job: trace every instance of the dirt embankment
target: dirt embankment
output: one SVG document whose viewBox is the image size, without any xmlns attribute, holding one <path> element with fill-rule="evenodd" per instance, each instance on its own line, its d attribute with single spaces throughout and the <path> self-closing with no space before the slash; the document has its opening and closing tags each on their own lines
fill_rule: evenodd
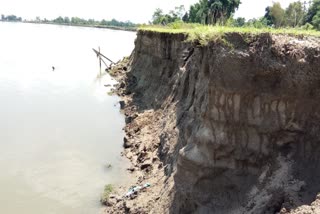
<svg viewBox="0 0 320 214">
<path fill-rule="evenodd" d="M 320 188 L 320 40 L 313 38 L 301 38 L 271 34 L 252 35 L 228 34 L 205 46 L 185 41 L 186 36 L 182 34 L 169 34 L 139 31 L 135 48 L 124 71 L 120 71 L 118 77 L 122 82 L 117 91 L 125 100 L 126 125 L 125 129 L 127 136 L 124 141 L 125 150 L 123 154 L 130 159 L 133 165 L 132 169 L 137 184 L 151 183 L 151 187 L 139 193 L 131 199 L 117 201 L 107 212 L 130 213 L 294 213 L 320 213 L 317 197 Z"/>
</svg>

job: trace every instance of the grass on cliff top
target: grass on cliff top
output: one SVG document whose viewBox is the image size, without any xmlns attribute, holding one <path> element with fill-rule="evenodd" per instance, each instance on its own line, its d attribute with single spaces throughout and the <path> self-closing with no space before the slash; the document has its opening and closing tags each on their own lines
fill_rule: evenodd
<svg viewBox="0 0 320 214">
<path fill-rule="evenodd" d="M 320 37 L 320 32 L 313 30 L 308 30 L 293 28 L 283 28 L 279 29 L 269 28 L 240 27 L 215 26 L 209 26 L 197 24 L 173 23 L 166 26 L 154 25 L 149 25 L 141 26 L 138 30 L 145 31 L 152 31 L 166 33 L 174 34 L 178 34 L 182 33 L 188 35 L 188 40 L 193 41 L 198 40 L 201 44 L 205 44 L 227 33 L 237 33 L 244 34 L 257 35 L 263 33 L 277 34 L 281 35 L 298 36 L 307 36 Z"/>
</svg>

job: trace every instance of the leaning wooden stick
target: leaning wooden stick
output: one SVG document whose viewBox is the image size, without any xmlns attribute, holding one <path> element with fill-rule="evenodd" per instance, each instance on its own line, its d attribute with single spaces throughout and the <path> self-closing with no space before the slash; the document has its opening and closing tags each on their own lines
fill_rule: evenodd
<svg viewBox="0 0 320 214">
<path fill-rule="evenodd" d="M 97 57 L 101 56 L 106 59 L 113 64 L 115 64 L 115 62 L 114 62 L 110 59 L 98 51 L 94 49 L 93 50 L 97 55 Z"/>
</svg>

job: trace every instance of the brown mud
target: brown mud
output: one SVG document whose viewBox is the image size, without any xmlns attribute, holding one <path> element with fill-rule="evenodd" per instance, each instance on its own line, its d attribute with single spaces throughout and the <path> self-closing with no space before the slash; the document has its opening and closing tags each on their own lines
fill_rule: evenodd
<svg viewBox="0 0 320 214">
<path fill-rule="evenodd" d="M 151 186 L 126 199 L 113 196 L 105 213 L 259 213 L 320 213 L 319 200 L 320 182 L 320 42 L 318 38 L 268 34 L 252 35 L 229 33 L 205 46 L 201 46 L 195 42 L 186 42 L 186 36 L 182 34 L 173 34 L 139 31 L 134 51 L 130 57 L 113 68 L 112 73 L 120 83 L 117 88 L 116 93 L 123 98 L 122 106 L 126 119 L 124 146 L 123 155 L 130 159 L 132 166 L 129 170 L 132 174 L 132 183 L 136 185 L 151 184 Z M 129 187 L 117 190 L 123 195 Z"/>
</svg>

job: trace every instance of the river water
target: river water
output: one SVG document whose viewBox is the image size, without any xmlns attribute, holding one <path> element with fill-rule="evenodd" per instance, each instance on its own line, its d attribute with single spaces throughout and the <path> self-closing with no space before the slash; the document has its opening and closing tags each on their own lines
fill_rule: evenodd
<svg viewBox="0 0 320 214">
<path fill-rule="evenodd" d="M 125 56 L 130 54 L 134 46 L 135 33 L 100 29 L 35 24 L 5 23 L 0 23 L 0 213 L 9 214 L 89 214 L 98 213 L 102 209 L 99 203 L 101 193 L 105 184 L 120 185 L 128 179 L 126 168 L 128 163 L 120 157 L 122 146 L 124 119 L 119 110 L 117 97 L 108 95 L 108 89 L 104 84 L 114 84 L 113 80 L 107 75 L 102 78 L 96 78 L 99 71 L 98 61 L 92 49 L 100 46 L 102 53 L 116 61 Z M 113 168 L 107 169 L 106 164 L 111 164 Z"/>
</svg>

